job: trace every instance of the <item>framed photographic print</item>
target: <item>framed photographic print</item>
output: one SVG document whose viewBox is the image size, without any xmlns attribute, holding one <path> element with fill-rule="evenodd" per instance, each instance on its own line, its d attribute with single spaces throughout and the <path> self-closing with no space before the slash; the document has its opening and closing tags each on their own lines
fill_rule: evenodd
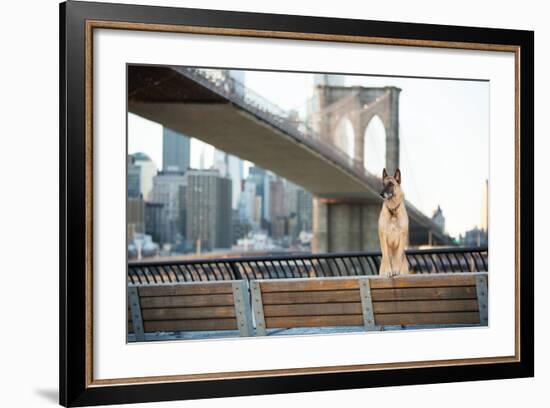
<svg viewBox="0 0 550 408">
<path fill-rule="evenodd" d="M 60 404 L 78 406 L 521 377 L 534 376 L 533 149 L 534 33 L 525 31 L 67 1 L 60 6 L 60 181 L 61 185 L 60 320 Z"/>
</svg>

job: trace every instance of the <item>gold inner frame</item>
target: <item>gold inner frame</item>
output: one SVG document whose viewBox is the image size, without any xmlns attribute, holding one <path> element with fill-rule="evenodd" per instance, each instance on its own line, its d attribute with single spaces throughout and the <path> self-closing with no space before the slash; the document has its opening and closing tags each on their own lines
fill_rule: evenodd
<svg viewBox="0 0 550 408">
<path fill-rule="evenodd" d="M 85 178 L 86 216 L 85 262 L 86 308 L 85 325 L 86 329 L 85 366 L 85 386 L 90 387 L 187 381 L 214 380 L 325 373 L 349 372 L 428 367 L 455 366 L 477 364 L 511 363 L 520 361 L 520 220 L 520 55 L 521 47 L 512 45 L 454 42 L 361 36 L 339 35 L 224 28 L 120 22 L 113 21 L 87 20 L 85 36 L 86 55 L 85 68 L 85 98 L 86 102 L 85 117 L 86 130 L 85 139 L 85 162 L 86 174 Z M 515 354 L 511 356 L 387 363 L 313 367 L 286 369 L 263 370 L 143 377 L 133 377 L 109 379 L 93 379 L 93 372 L 93 33 L 93 29 L 114 29 L 138 31 L 179 33 L 211 35 L 320 41 L 440 48 L 505 52 L 513 52 L 515 57 L 515 248 Z"/>
</svg>

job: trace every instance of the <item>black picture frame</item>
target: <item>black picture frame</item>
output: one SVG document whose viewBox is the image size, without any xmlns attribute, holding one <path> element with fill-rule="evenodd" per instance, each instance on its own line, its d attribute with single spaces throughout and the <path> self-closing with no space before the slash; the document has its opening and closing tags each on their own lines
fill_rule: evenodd
<svg viewBox="0 0 550 408">
<path fill-rule="evenodd" d="M 283 393 L 495 379 L 530 377 L 534 375 L 534 33 L 529 31 L 342 19 L 145 6 L 68 1 L 60 5 L 60 265 L 60 403 L 65 406 L 80 406 Z M 519 268 L 519 360 L 505 363 L 447 365 L 377 370 L 251 377 L 231 379 L 185 381 L 95 386 L 90 380 L 87 368 L 90 363 L 86 314 L 90 299 L 85 270 L 89 248 L 87 244 L 87 207 L 90 199 L 86 190 L 86 120 L 86 21 L 100 21 L 189 26 L 339 36 L 360 36 L 398 40 L 507 46 L 517 47 L 519 59 L 518 129 L 522 140 L 516 159 L 520 176 L 516 195 L 522 198 L 517 243 L 521 248 L 521 255 L 516 261 Z"/>
</svg>

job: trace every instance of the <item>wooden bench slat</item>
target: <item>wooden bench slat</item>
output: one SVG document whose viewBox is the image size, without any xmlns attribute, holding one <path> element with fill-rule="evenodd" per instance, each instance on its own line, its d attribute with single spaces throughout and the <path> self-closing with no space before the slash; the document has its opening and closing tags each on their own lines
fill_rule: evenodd
<svg viewBox="0 0 550 408">
<path fill-rule="evenodd" d="M 222 330 L 237 330 L 237 322 L 235 318 L 228 318 L 226 319 L 211 319 L 189 320 L 177 320 L 155 321 L 148 321 L 144 322 L 145 332 L 168 331 L 199 331 Z"/>
<path fill-rule="evenodd" d="M 265 319 L 267 328 L 281 328 L 304 327 L 320 327 L 343 326 L 363 326 L 363 318 L 361 314 L 356 315 L 345 315 L 323 316 L 307 316 L 285 317 L 273 317 Z"/>
<path fill-rule="evenodd" d="M 264 305 L 291 304 L 325 303 L 339 303 L 360 302 L 360 294 L 359 290 L 343 290 L 341 291 L 321 291 L 299 292 L 280 292 L 262 293 L 262 300 Z"/>
<path fill-rule="evenodd" d="M 293 281 L 286 280 L 280 281 L 276 280 L 270 281 L 264 281 L 260 282 L 261 289 L 263 293 L 278 292 L 311 291 L 341 290 L 352 289 L 358 289 L 359 287 L 357 279 L 327 279 L 319 280 L 315 279 L 307 280 L 297 279 Z"/>
<path fill-rule="evenodd" d="M 229 306 L 234 304 L 234 299 L 233 294 L 219 294 L 215 295 L 191 295 L 181 296 L 159 297 L 145 297 L 140 299 L 142 309 L 152 308 L 175 307 L 211 306 Z"/>
<path fill-rule="evenodd" d="M 361 303 L 321 303 L 319 304 L 302 304 L 280 305 L 270 305 L 264 306 L 264 311 L 265 317 L 305 316 L 334 315 L 362 314 Z"/>
<path fill-rule="evenodd" d="M 477 295 L 475 286 L 459 286 L 455 287 L 422 288 L 379 289 L 371 289 L 373 301 L 412 300 L 450 299 L 475 299 Z"/>
<path fill-rule="evenodd" d="M 157 296 L 168 296 L 191 295 L 229 294 L 232 293 L 232 282 L 211 282 L 213 283 L 195 284 L 188 284 L 153 286 L 144 286 L 138 287 L 140 297 Z"/>
<path fill-rule="evenodd" d="M 399 325 L 444 324 L 476 324 L 480 322 L 478 312 L 459 312 L 455 313 L 449 312 L 444 312 L 442 313 L 415 313 L 393 314 L 379 314 L 375 315 L 375 321 L 377 325 Z"/>
<path fill-rule="evenodd" d="M 380 313 L 416 313 L 439 312 L 477 312 L 479 309 L 477 300 L 474 299 L 470 300 L 444 300 L 426 301 L 422 300 L 418 301 L 407 301 L 385 302 L 374 302 L 373 306 L 375 314 Z"/>
<path fill-rule="evenodd" d="M 444 276 L 435 274 L 433 275 L 414 275 L 400 276 L 393 278 L 374 278 L 370 280 L 370 285 L 371 289 L 414 287 L 437 287 L 460 286 L 471 286 L 475 285 L 475 274 L 456 274 L 458 275 L 449 274 Z"/>
<path fill-rule="evenodd" d="M 143 309 L 142 316 L 145 321 L 156 320 L 194 319 L 205 318 L 222 318 L 235 317 L 235 308 L 232 306 L 216 306 L 214 307 L 198 307 L 176 308 Z"/>
</svg>

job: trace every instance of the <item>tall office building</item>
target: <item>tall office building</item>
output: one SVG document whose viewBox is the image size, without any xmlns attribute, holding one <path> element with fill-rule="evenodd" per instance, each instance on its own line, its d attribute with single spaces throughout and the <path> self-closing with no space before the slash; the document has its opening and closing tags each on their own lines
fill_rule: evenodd
<svg viewBox="0 0 550 408">
<path fill-rule="evenodd" d="M 281 178 L 278 177 L 274 179 L 269 181 L 269 187 L 270 191 L 269 196 L 270 203 L 269 208 L 270 211 L 269 216 L 269 220 L 271 221 L 277 217 L 286 216 L 288 215 L 287 201 L 285 183 Z"/>
<path fill-rule="evenodd" d="M 190 139 L 186 136 L 171 129 L 165 127 L 163 130 L 163 171 L 168 172 L 185 172 L 190 166 Z"/>
<path fill-rule="evenodd" d="M 230 178 L 220 176 L 219 170 L 213 169 L 207 170 L 189 170 L 186 174 L 186 235 L 188 241 L 196 251 L 203 250 L 211 250 L 217 248 L 230 248 L 232 243 L 231 227 L 232 223 L 231 197 L 232 191 Z"/>
<path fill-rule="evenodd" d="M 244 174 L 244 162 L 239 158 L 230 154 L 228 154 L 220 150 L 216 149 L 214 156 L 214 163 L 213 168 L 217 169 L 222 177 L 229 177 L 232 182 L 232 209 L 238 209 L 238 205 L 241 192 L 241 186 Z"/>
<path fill-rule="evenodd" d="M 269 194 L 270 194 L 269 181 L 272 178 L 267 171 L 257 166 L 254 166 L 249 168 L 248 180 L 254 183 L 256 187 L 256 196 L 260 198 L 261 202 L 260 217 L 261 217 L 260 228 L 267 229 L 267 224 L 269 217 L 270 212 L 269 205 L 270 201 Z"/>
<path fill-rule="evenodd" d="M 167 221 L 165 219 L 166 214 L 163 210 L 164 206 L 165 205 L 161 203 L 147 202 L 145 204 L 145 233 L 151 236 L 153 241 L 159 243 L 167 242 L 167 237 L 165 237 Z"/>
<path fill-rule="evenodd" d="M 141 197 L 137 198 L 129 197 L 127 201 L 127 218 L 128 240 L 129 242 L 133 240 L 136 234 L 145 232 L 145 203 Z"/>
<path fill-rule="evenodd" d="M 128 155 L 127 164 L 127 195 L 129 199 L 135 199 L 141 196 L 140 186 L 141 174 L 141 168 L 135 164 L 134 158 L 132 155 Z"/>
<path fill-rule="evenodd" d="M 161 171 L 153 178 L 153 188 L 151 196 L 151 201 L 155 203 L 160 203 L 164 204 L 163 209 L 163 217 L 162 215 L 163 224 L 161 228 L 163 240 L 161 243 L 175 243 L 179 234 L 183 236 L 183 231 L 180 230 L 181 223 L 179 218 L 180 214 L 180 187 L 185 186 L 186 180 L 184 173 L 179 171 L 173 172 L 169 172 Z"/>
<path fill-rule="evenodd" d="M 228 154 L 221 150 L 215 148 L 213 160 L 213 164 L 212 168 L 218 170 L 219 174 L 223 177 L 227 177 L 228 175 Z"/>
<path fill-rule="evenodd" d="M 244 165 L 243 161 L 238 157 L 229 154 L 228 159 L 228 175 L 232 181 L 232 208 L 237 210 L 240 195 L 241 191 L 241 186 L 244 175 Z"/>
<path fill-rule="evenodd" d="M 149 156 L 142 152 L 138 152 L 131 155 L 133 161 L 133 165 L 139 167 L 139 187 L 140 193 L 144 200 L 146 201 L 150 200 L 150 196 L 153 186 L 153 179 L 156 174 L 158 170 L 156 165 Z M 127 181 L 130 183 L 130 180 Z"/>
<path fill-rule="evenodd" d="M 297 202 L 297 212 L 299 232 L 305 231 L 306 232 L 311 232 L 313 229 L 313 199 L 312 194 L 308 191 L 299 186 L 296 192 L 297 196 L 296 200 Z"/>
<path fill-rule="evenodd" d="M 307 232 L 312 232 L 312 197 L 311 193 L 300 186 L 287 181 L 286 192 L 287 197 L 286 200 L 288 208 L 289 218 L 289 235 L 296 240 L 302 231 Z"/>
<path fill-rule="evenodd" d="M 178 225 L 178 229 L 182 232 L 183 238 L 183 246 L 187 248 L 187 239 L 186 235 L 187 233 L 186 229 L 187 221 L 187 184 L 179 186 L 179 206 Z"/>
<path fill-rule="evenodd" d="M 245 219 L 240 216 L 238 209 L 232 209 L 232 244 L 237 244 L 239 239 L 245 238 L 247 234 L 251 231 L 252 227 L 250 223 Z"/>
<path fill-rule="evenodd" d="M 285 190 L 285 182 L 280 178 L 276 178 L 269 181 L 269 216 L 268 220 L 271 228 L 271 236 L 274 238 L 282 238 L 286 233 L 286 225 L 288 218 L 288 211 Z"/>
<path fill-rule="evenodd" d="M 262 216 L 261 217 L 262 198 L 256 195 L 257 188 L 255 183 L 249 179 L 242 181 L 242 189 L 239 200 L 239 213 L 240 219 L 249 223 L 254 230 L 259 230 L 261 226 L 261 222 Z"/>
</svg>

